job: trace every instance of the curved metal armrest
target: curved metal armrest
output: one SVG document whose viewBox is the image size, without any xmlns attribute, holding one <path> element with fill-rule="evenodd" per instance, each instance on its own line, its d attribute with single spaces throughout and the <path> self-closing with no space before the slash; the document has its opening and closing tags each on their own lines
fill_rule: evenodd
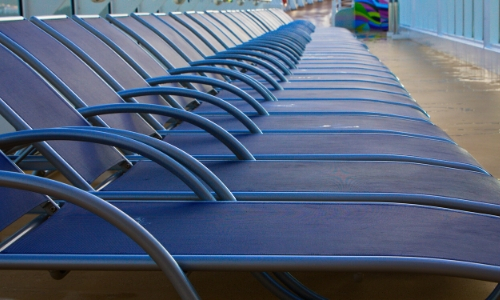
<svg viewBox="0 0 500 300">
<path fill-rule="evenodd" d="M 257 40 L 252 40 L 245 43 L 247 45 L 252 45 L 266 47 L 284 54 L 285 55 L 295 62 L 299 61 L 301 54 L 302 56 L 303 51 L 302 49 L 298 49 L 297 45 L 296 45 L 289 41 L 284 39 L 280 36 L 276 36 L 270 37 L 266 38 L 261 38 Z"/>
<path fill-rule="evenodd" d="M 166 107 L 149 104 L 109 104 L 103 105 L 82 108 L 78 110 L 84 117 L 86 117 L 103 114 L 126 113 L 137 113 L 139 112 L 157 114 L 176 118 L 195 125 L 211 134 L 225 145 L 241 160 L 256 160 L 253 156 L 235 137 L 218 125 L 205 118 L 189 112 L 183 111 L 169 107 Z"/>
<path fill-rule="evenodd" d="M 247 50 L 241 49 L 235 49 L 231 48 L 217 53 L 213 56 L 215 57 L 222 56 L 220 55 L 235 54 L 241 54 L 247 56 L 254 56 L 259 58 L 263 60 L 266 60 L 273 64 L 283 72 L 283 74 L 287 75 L 291 75 L 292 74 L 286 65 L 282 62 L 276 58 L 272 56 L 270 56 L 258 51 Z"/>
<path fill-rule="evenodd" d="M 306 48 L 304 44 L 300 43 L 297 42 L 281 35 L 275 35 L 271 36 L 263 36 L 261 40 L 264 44 L 271 43 L 276 46 L 286 49 L 290 51 L 296 55 L 295 57 L 299 58 L 303 53 L 305 49 Z"/>
<path fill-rule="evenodd" d="M 275 76 L 279 78 L 279 81 L 283 82 L 287 82 L 288 81 L 280 71 L 274 66 L 269 63 L 262 60 L 258 58 L 250 56 L 231 53 L 222 53 L 220 52 L 213 56 L 205 57 L 206 60 L 215 59 L 232 59 L 251 62 L 261 66 L 272 72 Z"/>
<path fill-rule="evenodd" d="M 256 74 L 261 77 L 272 85 L 274 89 L 279 90 L 283 90 L 283 87 L 273 78 L 270 75 L 258 68 L 249 64 L 242 62 L 223 59 L 216 58 L 205 60 L 190 62 L 190 66 L 212 66 L 217 64 L 220 65 L 224 65 L 233 66 L 237 67 L 244 68 Z"/>
<path fill-rule="evenodd" d="M 22 144 L 33 144 L 31 143 L 53 140 L 62 140 L 92 142 L 117 147 L 137 153 L 145 157 L 150 159 L 171 172 L 186 184 L 201 199 L 214 201 L 215 199 L 205 186 L 201 183 L 197 177 L 192 174 L 176 161 L 158 150 L 132 139 L 117 135 L 108 133 L 87 130 L 66 128 L 52 128 L 48 129 L 40 129 L 20 131 L 0 135 L 0 147 L 17 145 Z"/>
<path fill-rule="evenodd" d="M 169 279 L 172 283 L 179 294 L 184 299 L 198 299 L 199 297 L 182 270 L 170 254 L 159 241 L 137 222 L 129 216 L 111 204 L 97 197 L 77 188 L 58 182 L 49 179 L 12 172 L 0 171 L 0 185 L 12 188 L 20 189 L 48 195 L 57 198 L 63 199 L 88 211 L 100 217 L 117 228 L 129 237 L 141 247 L 157 264 Z"/>
<path fill-rule="evenodd" d="M 281 34 L 273 34 L 269 33 L 261 37 L 255 41 L 257 44 L 261 42 L 265 45 L 269 43 L 282 49 L 287 50 L 294 54 L 295 57 L 299 58 L 305 49 L 305 44 L 299 42 L 292 39 L 288 36 L 284 36 Z M 247 42 L 253 42 L 253 40 Z"/>
<path fill-rule="evenodd" d="M 297 29 L 282 29 L 284 30 L 270 32 L 263 36 L 262 35 L 262 39 L 270 39 L 278 37 L 280 37 L 296 45 L 303 47 L 312 40 L 309 39 L 304 37 L 304 36 L 296 34 Z"/>
<path fill-rule="evenodd" d="M 240 88 L 226 82 L 213 78 L 203 76 L 193 75 L 173 75 L 171 76 L 161 76 L 147 79 L 146 81 L 152 86 L 166 83 L 183 82 L 188 82 L 195 83 L 206 84 L 226 90 L 240 97 L 255 109 L 259 115 L 269 115 L 266 109 L 255 99 L 250 95 Z"/>
<path fill-rule="evenodd" d="M 306 32 L 302 29 L 294 26 L 287 26 L 280 28 L 280 30 L 277 30 L 269 32 L 262 36 L 278 35 L 282 36 L 285 39 L 287 39 L 297 44 L 304 45 L 304 46 L 313 40 L 310 36 L 310 34 Z"/>
<path fill-rule="evenodd" d="M 251 43 L 249 44 L 242 44 L 235 47 L 234 49 L 240 49 L 253 50 L 260 51 L 266 53 L 268 53 L 280 59 L 292 69 L 296 69 L 296 64 L 298 61 L 284 54 L 269 48 L 271 46 L 262 47 L 264 46 L 256 46 Z"/>
<path fill-rule="evenodd" d="M 140 88 L 124 90 L 117 92 L 122 98 L 130 98 L 148 95 L 165 94 L 196 98 L 196 99 L 210 103 L 224 110 L 233 116 L 238 120 L 252 133 L 262 133 L 256 124 L 246 115 L 240 110 L 228 102 L 214 96 L 199 91 L 181 88 L 169 87 L 149 87 L 145 88 Z"/>
<path fill-rule="evenodd" d="M 201 66 L 197 67 L 188 67 L 168 70 L 170 74 L 175 75 L 186 73 L 199 73 L 197 72 L 212 73 L 219 74 L 233 77 L 238 79 L 247 84 L 251 87 L 255 89 L 265 100 L 270 101 L 277 101 L 277 99 L 266 87 L 256 80 L 239 72 L 227 69 L 215 67 L 206 67 Z"/>
<path fill-rule="evenodd" d="M 174 159 L 206 183 L 218 196 L 220 200 L 227 200 L 236 201 L 235 197 L 220 179 L 211 171 L 200 162 L 187 153 L 176 147 L 168 143 L 146 135 L 130 131 L 112 128 L 98 127 L 80 127 L 76 126 L 67 128 L 71 128 L 87 130 L 92 130 L 114 134 L 130 138 L 159 150 Z"/>
</svg>

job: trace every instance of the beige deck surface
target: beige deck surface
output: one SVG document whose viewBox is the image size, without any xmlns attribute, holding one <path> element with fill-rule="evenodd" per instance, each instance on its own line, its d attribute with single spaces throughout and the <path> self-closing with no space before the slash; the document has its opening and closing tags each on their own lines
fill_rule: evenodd
<svg viewBox="0 0 500 300">
<path fill-rule="evenodd" d="M 430 114 L 434 122 L 449 133 L 457 142 L 471 153 L 493 176 L 500 177 L 500 161 L 497 156 L 500 145 L 500 85 L 497 78 L 480 69 L 465 65 L 430 49 L 407 40 L 388 41 L 382 37 L 367 38 L 368 46 L 400 79 L 413 96 Z M 0 271 L 0 299 L 177 299 L 176 293 L 161 272 L 94 272 L 74 271 L 61 281 L 52 280 L 47 271 Z M 494 287 L 492 283 L 438 276 L 402 274 L 367 273 L 363 275 L 348 273 L 296 273 L 297 278 L 324 296 L 333 299 L 484 299 Z M 189 277 L 203 299 L 275 299 L 250 274 L 237 272 L 194 272 Z M 293 17 L 312 16 L 318 26 L 328 26 L 331 1 L 325 1 L 291 13 Z"/>
</svg>

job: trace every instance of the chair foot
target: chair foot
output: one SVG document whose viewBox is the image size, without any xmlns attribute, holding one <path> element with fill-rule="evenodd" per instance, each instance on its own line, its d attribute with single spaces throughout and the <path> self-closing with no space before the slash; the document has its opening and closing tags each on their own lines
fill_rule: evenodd
<svg viewBox="0 0 500 300">
<path fill-rule="evenodd" d="M 364 277 L 364 273 L 355 273 L 354 275 L 353 273 L 353 278 L 354 282 L 359 283 L 363 281 Z"/>
<path fill-rule="evenodd" d="M 64 278 L 70 271 L 68 270 L 49 270 L 49 273 L 52 278 L 56 280 L 60 280 Z"/>
</svg>

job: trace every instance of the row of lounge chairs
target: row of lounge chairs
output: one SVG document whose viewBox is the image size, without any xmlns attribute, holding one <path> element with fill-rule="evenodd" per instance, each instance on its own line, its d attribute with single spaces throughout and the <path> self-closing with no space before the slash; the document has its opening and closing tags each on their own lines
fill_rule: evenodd
<svg viewBox="0 0 500 300">
<path fill-rule="evenodd" d="M 0 268 L 61 270 L 55 277 L 75 269 L 163 270 L 184 299 L 199 297 L 182 272 L 197 270 L 243 270 L 255 272 L 255 276 L 281 299 L 321 299 L 285 272 L 299 270 L 404 271 L 439 274 L 493 281 L 500 281 L 500 260 L 495 229 L 500 228 L 500 184 L 431 120 L 391 72 L 345 29 L 315 27 L 306 21 L 293 21 L 279 9 L 267 10 L 149 14 L 95 16 L 11 18 L 0 19 L 0 113 L 17 131 L 0 135 L 2 149 L 0 183 L 52 196 L 1 189 L 0 231 L 26 213 L 37 212 L 41 215 L 0 244 Z M 73 187 L 34 176 L 20 175 L 21 170 L 35 170 L 36 175 L 60 173 Z M 495 300 L 499 292 L 497 287 L 489 297 Z"/>
</svg>

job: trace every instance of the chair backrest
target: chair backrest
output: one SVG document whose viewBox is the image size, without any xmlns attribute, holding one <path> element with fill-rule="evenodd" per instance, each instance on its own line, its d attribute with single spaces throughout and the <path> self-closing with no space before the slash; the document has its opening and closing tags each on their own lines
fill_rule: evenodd
<svg viewBox="0 0 500 300">
<path fill-rule="evenodd" d="M 125 89 L 148 87 L 147 82 L 121 58 L 117 55 L 104 43 L 95 36 L 83 28 L 78 24 L 68 17 L 63 19 L 41 19 L 42 22 L 48 25 L 66 38 L 70 37 L 71 41 L 91 57 L 103 68 Z"/>
<path fill-rule="evenodd" d="M 3 38 L 1 42 L 9 48 L 9 44 L 18 45 L 33 55 L 42 65 L 46 67 L 65 83 L 67 89 L 73 92 L 77 95 L 81 103 L 77 103 L 69 98 L 73 105 L 78 108 L 86 105 L 91 106 L 106 103 L 123 103 L 123 99 L 116 94 L 99 76 L 74 54 L 61 44 L 42 30 L 28 21 L 22 21 L 0 22 L 0 31 L 7 39 Z M 150 135 L 156 132 L 136 114 L 120 114 L 118 115 L 110 115 L 101 117 L 109 126 L 119 128 L 131 130 Z"/>
<path fill-rule="evenodd" d="M 29 21 L 12 21 L 10 22 L 0 22 L 0 32 L 9 38 L 12 42 L 16 43 L 34 56 L 45 66 L 49 69 L 61 80 L 65 83 L 68 88 L 78 95 L 82 103 L 71 102 L 75 107 L 79 108 L 85 105 L 91 106 L 101 104 L 124 103 L 123 99 L 93 70 L 72 52 L 48 34 Z M 154 134 L 155 130 L 136 114 L 115 114 L 101 117 L 110 127 L 125 129 L 138 132 L 149 135 Z M 151 103 L 163 105 L 169 105 L 166 101 L 159 97 L 151 97 L 147 96 L 140 99 L 142 103 Z M 106 56 L 110 60 L 114 58 L 117 62 L 124 63 L 118 56 L 108 48 L 104 48 L 101 55 Z M 124 72 L 130 71 L 129 65 L 124 65 Z M 158 119 L 164 123 L 169 119 L 165 117 Z M 2 42 L 7 45 L 7 41 Z"/>
<path fill-rule="evenodd" d="M 238 38 L 243 42 L 247 42 L 253 38 L 248 34 L 239 26 L 230 19 L 223 13 L 218 11 L 210 11 L 206 14 L 215 20 L 221 25 L 226 28 L 230 31 Z"/>
<path fill-rule="evenodd" d="M 162 54 L 163 58 L 168 60 L 170 66 L 166 67 L 180 68 L 189 66 L 189 63 L 178 53 L 169 45 L 159 37 L 152 31 L 138 21 L 133 18 L 129 16 L 107 16 L 108 20 L 114 24 L 118 26 L 123 30 L 127 28 L 129 29 L 142 38 L 147 40 L 150 45 L 157 51 Z M 129 34 L 129 32 L 125 32 Z"/>
<path fill-rule="evenodd" d="M 281 26 L 268 20 L 267 16 L 260 16 L 256 18 L 252 18 L 244 12 L 240 11 L 238 12 L 233 12 L 231 13 L 234 17 L 245 25 L 253 30 L 256 34 L 261 35 L 273 30 L 277 29 Z"/>
<path fill-rule="evenodd" d="M 104 37 L 109 47 L 117 47 L 124 52 L 134 61 L 139 65 L 141 69 L 136 71 L 140 72 L 140 70 L 146 71 L 147 75 L 142 77 L 149 78 L 167 75 L 167 68 L 154 59 L 137 43 L 122 31 L 108 22 L 108 21 L 100 17 L 91 16 L 87 17 L 73 16 L 73 19 L 95 35 L 100 33 Z"/>
<path fill-rule="evenodd" d="M 189 41 L 205 56 L 210 56 L 215 54 L 215 52 L 201 39 L 193 32 L 188 28 L 184 26 L 180 23 L 170 16 L 165 14 L 160 13 L 155 15 L 169 26 L 173 28 Z"/>
<path fill-rule="evenodd" d="M 225 48 L 230 48 L 238 45 L 222 30 L 226 28 L 216 26 L 210 21 L 202 16 L 206 13 L 198 12 L 191 12 L 185 14 L 192 19 L 205 29 L 207 33 L 212 35 L 215 38 L 222 44 L 223 44 Z"/>
<path fill-rule="evenodd" d="M 261 35 L 255 31 L 254 29 L 250 27 L 238 18 L 234 16 L 235 15 L 231 12 L 225 12 L 226 17 L 229 19 L 243 30 L 252 38 L 256 38 Z"/>
<path fill-rule="evenodd" d="M 129 16 L 120 16 L 118 17 L 108 16 L 108 19 L 114 24 L 119 26 L 123 30 L 129 34 L 135 39 L 140 39 L 140 43 L 147 45 L 154 50 L 152 54 L 160 61 L 166 58 L 168 58 L 171 67 L 176 68 L 189 67 L 189 57 L 186 61 L 183 56 L 186 53 L 192 53 L 197 52 L 190 43 L 182 43 L 177 46 L 179 47 L 172 47 L 173 42 L 169 40 L 167 36 L 164 36 L 165 40 L 156 33 L 134 18 Z M 151 15 L 151 20 L 156 21 L 152 24 L 148 24 L 154 27 L 159 26 L 158 30 L 171 29 L 162 22 L 155 22 L 158 20 Z M 208 92 L 213 88 L 194 83 L 193 86 L 202 91 Z M 207 74 L 207 76 L 221 80 L 225 79 L 219 75 Z M 169 34 L 171 33 L 175 33 L 175 31 L 170 30 Z M 171 60 L 172 56 L 176 59 Z M 198 57 L 201 57 L 198 52 Z M 166 64 L 167 67 L 170 67 Z"/>
<path fill-rule="evenodd" d="M 177 48 L 183 50 L 181 54 L 185 56 L 189 61 L 196 61 L 204 59 L 204 55 L 202 54 L 180 34 L 172 28 L 153 15 L 148 15 L 142 14 L 140 15 L 135 15 L 135 18 L 139 18 L 153 28 L 159 31 L 163 35 L 164 41 L 168 43 L 173 49 Z"/>
<path fill-rule="evenodd" d="M 255 23 L 261 30 L 265 31 L 269 31 L 269 28 L 267 27 L 265 23 L 264 23 L 260 20 L 254 15 L 247 11 L 242 11 L 242 13 L 243 13 Z"/>
<path fill-rule="evenodd" d="M 227 49 L 212 36 L 213 35 L 208 34 L 206 30 L 186 15 L 182 14 L 175 14 L 171 13 L 171 16 L 179 22 L 190 29 L 194 34 L 198 33 L 198 37 L 203 40 L 204 38 L 208 46 L 213 50 L 219 52 Z"/>
<path fill-rule="evenodd" d="M 49 198 L 43 195 L 31 192 L 8 188 L 0 187 L 0 193 L 1 197 L 0 206 L 0 231 L 1 231 L 34 208 L 50 200 Z M 14 172 L 23 172 L 12 163 L 1 151 L 0 154 L 0 170 Z"/>
<path fill-rule="evenodd" d="M 275 15 L 268 11 L 262 10 L 263 11 L 258 11 L 239 12 L 237 14 L 238 16 L 247 14 L 248 13 L 256 17 L 257 22 L 260 22 L 270 30 L 274 30 L 278 28 L 284 24 L 275 16 Z"/>
<path fill-rule="evenodd" d="M 0 103 L 1 113 L 7 121 L 13 125 L 16 130 L 21 130 L 67 126 L 91 126 L 88 122 L 45 81 L 26 64 L 5 47 L 0 44 L 0 56 L 2 60 L 0 67 Z M 110 168 L 127 160 L 114 148 L 98 144 L 82 142 L 70 142 L 54 141 L 46 143 L 36 143 L 35 147 L 53 164 L 60 167 L 61 161 L 65 161 L 65 169 L 59 169 L 64 176 L 76 172 L 86 181 L 90 183 Z"/>
<path fill-rule="evenodd" d="M 57 32 L 48 32 L 58 38 L 61 38 L 64 42 L 68 41 L 77 46 L 73 49 L 73 45 L 67 46 L 76 53 L 77 47 L 82 50 L 96 62 L 108 73 L 111 75 L 113 80 L 119 83 L 122 89 L 127 89 L 149 87 L 149 85 L 141 75 L 128 64 L 115 52 L 101 40 L 70 18 L 59 18 L 55 19 L 39 19 L 37 23 L 50 31 L 54 30 Z M 140 96 L 140 102 L 145 103 L 163 105 L 168 105 L 166 101 L 159 95 Z M 156 117 L 163 123 L 169 120 L 167 117 Z M 179 86 L 175 84 L 166 84 L 166 86 Z M 188 99 L 188 103 L 193 101 Z M 184 107 L 187 103 L 182 103 Z"/>
<path fill-rule="evenodd" d="M 287 23 L 293 22 L 293 19 L 282 10 L 280 9 L 270 9 L 270 11 L 278 17 L 284 24 L 289 24 Z"/>
<path fill-rule="evenodd" d="M 222 32 L 236 45 L 238 45 L 242 44 L 242 40 L 234 33 L 226 27 L 225 26 L 221 26 L 219 22 L 212 18 L 208 12 L 204 12 L 202 13 L 197 13 L 200 15 L 206 20 L 221 31 Z"/>
</svg>

